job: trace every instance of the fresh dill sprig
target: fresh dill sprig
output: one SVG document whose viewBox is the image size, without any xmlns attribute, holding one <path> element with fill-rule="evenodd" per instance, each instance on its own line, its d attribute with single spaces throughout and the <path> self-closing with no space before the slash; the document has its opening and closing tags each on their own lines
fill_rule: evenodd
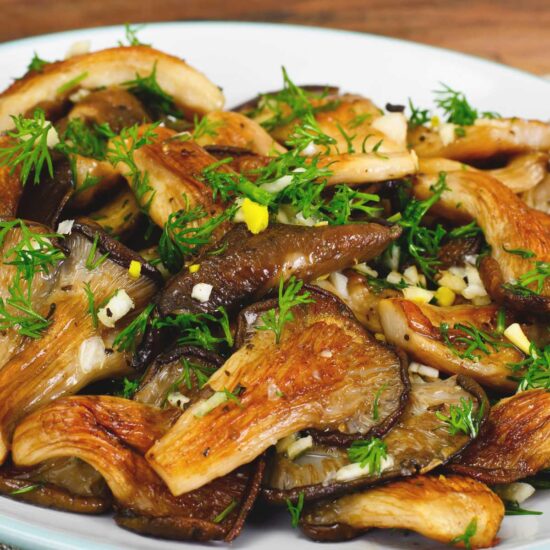
<svg viewBox="0 0 550 550">
<path fill-rule="evenodd" d="M 42 483 L 36 483 L 38 484 L 34 484 L 19 488 L 19 489 L 14 490 L 9 493 L 11 495 L 19 495 L 28 493 L 36 490 L 44 486 L 43 485 Z"/>
<path fill-rule="evenodd" d="M 42 59 L 38 56 L 36 52 L 34 52 L 32 58 L 27 67 L 27 72 L 32 72 L 30 71 L 38 72 L 42 72 L 43 69 L 49 64 L 51 64 L 49 62 Z"/>
<path fill-rule="evenodd" d="M 253 201 L 265 205 L 269 205 L 273 200 L 272 194 L 257 185 L 241 174 L 224 169 L 224 166 L 234 160 L 229 157 L 213 163 L 204 169 L 200 177 L 212 190 L 214 200 L 218 198 L 225 202 L 236 197 L 247 197 Z"/>
<path fill-rule="evenodd" d="M 110 253 L 106 253 L 96 258 L 97 251 L 99 240 L 99 235 L 97 232 L 95 235 L 87 257 L 85 262 L 85 266 L 88 271 L 92 271 L 101 266 L 107 259 Z"/>
<path fill-rule="evenodd" d="M 550 387 L 550 345 L 546 345 L 544 348 L 538 348 L 535 344 L 531 344 L 528 357 L 523 361 L 516 363 L 512 363 L 508 365 L 514 372 L 520 371 L 525 372 L 519 382 L 518 389 L 523 390 L 541 388 L 548 390 Z"/>
<path fill-rule="evenodd" d="M 142 172 L 137 165 L 135 158 L 135 152 L 144 146 L 152 143 L 157 136 L 155 130 L 159 123 L 150 124 L 140 135 L 140 128 L 138 124 L 123 129 L 120 135 L 110 141 L 110 145 L 107 151 L 107 159 L 114 167 L 119 163 L 125 164 L 128 169 L 126 176 L 130 181 L 131 186 L 142 211 L 147 214 L 155 195 L 155 191 L 149 183 L 149 177 L 147 172 Z"/>
<path fill-rule="evenodd" d="M 505 508 L 505 515 L 509 516 L 524 515 L 541 515 L 544 513 L 540 511 L 529 510 L 521 508 L 518 502 L 514 501 L 510 501 L 504 500 Z"/>
<path fill-rule="evenodd" d="M 375 394 L 375 397 L 373 403 L 373 411 L 372 416 L 374 421 L 377 421 L 379 418 L 379 404 L 380 398 L 383 392 L 387 389 L 388 385 L 389 384 L 385 383 L 379 388 Z"/>
<path fill-rule="evenodd" d="M 398 241 L 426 276 L 431 279 L 434 275 L 437 267 L 440 263 L 438 259 L 438 254 L 442 240 L 447 234 L 446 230 L 439 224 L 433 229 L 421 225 L 422 220 L 433 205 L 438 202 L 446 188 L 446 172 L 440 172 L 437 182 L 431 187 L 432 195 L 424 200 L 410 199 L 397 223 L 403 228 L 403 234 Z"/>
<path fill-rule="evenodd" d="M 336 140 L 322 131 L 312 112 L 309 112 L 303 115 L 300 124 L 296 125 L 292 133 L 286 141 L 285 144 L 301 152 L 312 144 L 324 147 L 327 153 L 331 145 L 336 144 Z"/>
<path fill-rule="evenodd" d="M 100 160 L 104 160 L 106 156 L 108 139 L 116 135 L 110 129 L 106 122 L 101 127 L 97 125 L 93 126 L 88 124 L 80 118 L 75 118 L 68 121 L 66 129 L 60 136 L 60 144 L 55 148 L 68 155 L 79 155 Z"/>
<path fill-rule="evenodd" d="M 180 386 L 184 382 L 186 386 L 190 391 L 193 387 L 193 375 L 195 379 L 198 389 L 202 389 L 206 384 L 211 376 L 216 370 L 217 368 L 193 363 L 184 358 L 181 361 L 184 368 L 182 374 L 174 384 L 173 392 Z"/>
<path fill-rule="evenodd" d="M 212 521 L 217 524 L 217 523 L 221 523 L 236 507 L 238 505 L 238 501 L 236 499 L 232 499 L 232 500 L 228 506 L 217 515 L 216 516 Z"/>
<path fill-rule="evenodd" d="M 510 254 L 517 255 L 524 259 L 529 259 L 537 256 L 536 255 L 532 250 L 529 250 L 521 248 L 513 249 L 509 249 L 504 245 L 502 245 L 502 249 L 506 252 Z"/>
<path fill-rule="evenodd" d="M 150 316 L 154 308 L 154 304 L 149 304 L 133 321 L 118 334 L 113 342 L 113 348 L 118 351 L 127 351 L 134 353 L 139 339 L 145 333 Z"/>
<path fill-rule="evenodd" d="M 449 409 L 449 414 L 448 416 L 436 410 L 436 417 L 447 425 L 449 433 L 453 436 L 461 432 L 473 438 L 477 437 L 479 430 L 481 420 L 483 415 L 484 403 L 482 402 L 478 410 L 474 412 L 474 402 L 471 398 L 467 399 L 461 396 L 459 405 L 450 404 Z"/>
<path fill-rule="evenodd" d="M 89 76 L 89 72 L 83 72 L 67 82 L 57 88 L 57 94 L 64 94 L 72 90 L 78 86 L 78 84 L 84 80 Z"/>
<path fill-rule="evenodd" d="M 51 270 L 55 269 L 65 257 L 64 253 L 52 243 L 51 238 L 59 238 L 63 236 L 53 233 L 46 234 L 34 231 L 23 220 L 17 219 L 9 221 L 0 221 L 0 248 L 4 247 L 8 235 L 11 231 L 18 230 L 20 235 L 17 243 L 3 253 L 2 262 L 6 265 L 15 266 L 15 271 L 12 281 L 7 285 L 8 296 L 4 299 L 0 298 L 0 331 L 11 329 L 16 329 L 19 334 L 36 339 L 40 338 L 42 333 L 52 322 L 34 310 L 32 302 L 32 287 L 35 276 L 42 273 L 49 274 Z"/>
<path fill-rule="evenodd" d="M 473 221 L 468 224 L 454 228 L 447 233 L 447 236 L 449 239 L 468 238 L 476 237 L 483 234 L 482 229 L 478 226 L 476 221 Z"/>
<path fill-rule="evenodd" d="M 382 461 L 387 458 L 387 447 L 383 440 L 376 437 L 373 437 L 367 440 L 355 440 L 348 449 L 347 452 L 349 460 L 353 463 L 359 463 L 361 468 L 367 468 L 370 474 L 380 474 L 382 466 Z"/>
<path fill-rule="evenodd" d="M 299 305 L 304 305 L 315 301 L 310 298 L 310 294 L 307 290 L 300 294 L 303 285 L 303 281 L 299 281 L 292 275 L 286 285 L 284 284 L 284 280 L 281 276 L 278 292 L 278 307 L 269 310 L 261 316 L 263 324 L 256 327 L 260 330 L 270 330 L 274 332 L 275 336 L 275 340 L 277 344 L 280 342 L 282 331 L 285 324 L 294 320 L 294 316 L 291 309 Z"/>
<path fill-rule="evenodd" d="M 148 109 L 154 113 L 156 117 L 164 115 L 168 115 L 180 118 L 183 116 L 181 112 L 176 106 L 173 97 L 161 88 L 157 80 L 157 62 L 155 62 L 150 74 L 146 76 L 141 76 L 136 73 L 135 79 L 124 82 L 123 86 L 127 87 L 128 91 L 137 97 Z"/>
<path fill-rule="evenodd" d="M 466 324 L 456 323 L 453 327 L 454 330 L 459 331 L 461 335 L 449 336 L 449 327 L 447 323 L 441 323 L 440 328 L 440 332 L 444 342 L 453 354 L 463 359 L 468 359 L 477 363 L 480 359 L 480 356 L 473 352 L 479 352 L 489 356 L 493 351 L 497 351 L 502 347 L 508 347 L 512 345 L 498 340 L 498 336 L 479 329 L 471 323 Z M 467 347 L 464 349 L 460 349 L 456 347 L 455 343 L 459 343 Z"/>
<path fill-rule="evenodd" d="M 300 491 L 297 501 L 296 505 L 293 505 L 289 499 L 286 499 L 286 504 L 289 512 L 291 516 L 291 524 L 293 528 L 297 528 L 299 523 L 300 518 L 303 510 L 304 504 L 304 493 Z"/>
<path fill-rule="evenodd" d="M 196 115 L 194 117 L 194 127 L 193 131 L 191 135 L 194 140 L 197 140 L 205 136 L 216 137 L 217 135 L 217 129 L 222 125 L 222 121 L 214 121 L 210 120 L 206 115 L 200 118 Z"/>
<path fill-rule="evenodd" d="M 463 93 L 455 90 L 441 82 L 442 89 L 435 91 L 436 96 L 435 103 L 441 109 L 447 117 L 447 122 L 455 124 L 459 126 L 468 126 L 473 125 L 477 118 L 499 118 L 499 114 L 492 112 L 480 112 L 470 105 Z"/>
<path fill-rule="evenodd" d="M 423 125 L 430 121 L 430 111 L 427 109 L 422 109 L 414 105 L 409 97 L 408 102 L 411 113 L 408 122 L 409 126 L 415 128 Z"/>
<path fill-rule="evenodd" d="M 33 182 L 38 185 L 44 166 L 50 177 L 53 177 L 53 165 L 49 143 L 51 136 L 56 134 L 52 123 L 46 120 L 44 110 L 36 109 L 33 114 L 32 118 L 26 118 L 22 115 L 11 116 L 15 129 L 7 132 L 8 136 L 14 140 L 14 144 L 0 149 L 0 166 L 8 166 L 13 174 L 19 165 L 21 169 L 20 179 L 24 186 L 32 172 L 34 172 Z"/>
<path fill-rule="evenodd" d="M 124 45 L 133 46 L 151 46 L 143 42 L 138 38 L 137 33 L 146 27 L 146 24 L 137 25 L 133 25 L 129 23 L 125 23 L 124 26 L 126 44 L 122 41 L 118 42 L 119 46 L 126 46 Z"/>
<path fill-rule="evenodd" d="M 520 275 L 515 283 L 507 283 L 503 285 L 504 288 L 515 294 L 525 296 L 539 295 L 543 292 L 546 281 L 550 276 L 550 262 L 536 261 L 534 268 Z M 530 287 L 534 284 L 535 288 Z"/>
<path fill-rule="evenodd" d="M 380 214 L 382 208 L 371 205 L 380 201 L 380 197 L 374 194 L 358 191 L 347 185 L 338 185 L 332 198 L 327 204 L 322 206 L 320 210 L 321 217 L 333 225 L 338 225 L 347 224 L 354 212 L 360 212 L 370 217 Z"/>
<path fill-rule="evenodd" d="M 477 517 L 474 517 L 470 522 L 466 528 L 465 532 L 461 535 L 454 538 L 449 543 L 455 545 L 462 543 L 464 546 L 465 550 L 472 550 L 471 541 L 472 537 L 476 534 L 477 530 Z"/>
<path fill-rule="evenodd" d="M 191 209 L 177 211 L 169 215 L 168 219 L 164 226 L 159 242 L 158 247 L 160 258 L 164 266 L 172 273 L 176 273 L 182 268 L 185 257 L 195 254 L 202 247 L 210 243 L 217 228 L 232 218 L 236 211 L 235 206 L 226 209 L 219 215 L 209 218 L 203 208 L 199 205 Z"/>
<path fill-rule="evenodd" d="M 126 399 L 132 399 L 132 398 L 138 389 L 140 384 L 141 380 L 140 378 L 134 379 L 130 379 L 126 377 L 122 380 L 122 389 L 117 394 Z"/>
<path fill-rule="evenodd" d="M 98 309 L 95 304 L 95 297 L 89 282 L 85 282 L 84 285 L 84 292 L 85 292 L 88 304 L 88 310 L 92 320 L 93 327 L 97 329 L 98 325 L 98 317 L 97 313 Z"/>
</svg>

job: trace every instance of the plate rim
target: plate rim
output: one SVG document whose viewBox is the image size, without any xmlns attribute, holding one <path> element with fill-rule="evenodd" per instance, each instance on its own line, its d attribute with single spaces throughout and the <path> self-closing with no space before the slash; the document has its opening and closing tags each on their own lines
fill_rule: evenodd
<svg viewBox="0 0 550 550">
<path fill-rule="evenodd" d="M 129 23 L 135 25 L 143 25 L 145 29 L 156 27 L 174 27 L 190 25 L 196 26 L 229 25 L 239 25 L 249 27 L 265 27 L 270 28 L 291 29 L 295 31 L 345 35 L 352 35 L 372 39 L 376 41 L 397 43 L 402 45 L 458 57 L 497 68 L 514 75 L 530 79 L 537 85 L 542 84 L 550 89 L 550 82 L 540 75 L 494 60 L 477 55 L 448 48 L 385 35 L 361 31 L 311 25 L 304 25 L 299 23 L 254 21 L 208 19 L 190 19 L 178 21 L 163 20 L 159 21 Z M 0 51 L 5 48 L 31 45 L 36 42 L 40 43 L 48 40 L 68 38 L 85 33 L 98 33 L 120 29 L 124 31 L 125 23 L 119 24 L 95 26 L 48 33 L 19 38 L 0 43 Z"/>
<path fill-rule="evenodd" d="M 208 19 L 191 19 L 178 21 L 155 21 L 133 24 L 144 25 L 145 29 L 191 26 L 243 26 L 251 28 L 282 29 L 315 34 L 352 35 L 383 43 L 395 43 L 404 47 L 412 47 L 430 54 L 430 52 L 450 56 L 470 62 L 480 63 L 502 72 L 503 76 L 519 77 L 531 82 L 538 87 L 542 86 L 550 91 L 550 81 L 539 75 L 489 59 L 477 55 L 405 39 L 359 31 L 293 23 Z M 120 550 L 124 548 L 115 543 L 98 543 L 85 535 L 61 531 L 52 527 L 44 527 L 26 519 L 22 520 L 8 515 L 0 514 L 0 535 L 6 538 L 5 544 L 26 545 L 42 550 L 70 550 L 77 547 L 84 550 Z M 0 52 L 21 47 L 38 47 L 39 44 L 53 40 L 75 40 L 92 38 L 97 34 L 124 30 L 124 24 L 115 24 L 53 32 L 14 39 L 0 43 Z M 550 537 L 546 540 L 533 541 L 521 547 L 527 550 L 543 550 L 547 548 Z M 35 506 L 25 503 L 20 503 L 30 508 Z"/>
</svg>

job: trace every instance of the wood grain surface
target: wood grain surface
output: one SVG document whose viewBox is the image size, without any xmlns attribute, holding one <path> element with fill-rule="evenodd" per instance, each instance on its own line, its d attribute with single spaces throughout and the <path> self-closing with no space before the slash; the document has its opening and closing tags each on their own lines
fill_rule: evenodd
<svg viewBox="0 0 550 550">
<path fill-rule="evenodd" d="M 265 21 L 305 24 L 355 30 L 408 39 L 449 48 L 485 57 L 540 74 L 550 74 L 550 0 L 286 0 L 10 0 L 0 0 L 0 12 L 4 21 L 0 28 L 0 41 L 70 29 L 133 22 L 207 19 Z"/>
</svg>

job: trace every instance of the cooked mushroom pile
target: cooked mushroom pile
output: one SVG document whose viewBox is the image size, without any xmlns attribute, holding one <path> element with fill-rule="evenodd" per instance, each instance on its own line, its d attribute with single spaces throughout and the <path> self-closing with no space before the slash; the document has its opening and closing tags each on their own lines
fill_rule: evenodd
<svg viewBox="0 0 550 550">
<path fill-rule="evenodd" d="M 34 56 L 25 75 L 0 94 L 0 492 L 7 497 L 75 513 L 112 513 L 119 526 L 146 535 L 182 540 L 234 540 L 254 507 L 269 518 L 269 507 L 288 507 L 290 524 L 315 541 L 338 541 L 367 535 L 371 529 L 405 528 L 437 541 L 468 549 L 495 545 L 504 513 L 536 513 L 522 507 L 550 463 L 550 169 L 550 124 L 477 111 L 459 91 L 444 87 L 436 93 L 434 110 L 387 104 L 384 110 L 366 98 L 328 86 L 298 86 L 283 69 L 283 87 L 225 111 L 222 90 L 185 62 L 139 42 L 134 29 L 127 27 L 128 45 L 50 62 Z"/>
</svg>

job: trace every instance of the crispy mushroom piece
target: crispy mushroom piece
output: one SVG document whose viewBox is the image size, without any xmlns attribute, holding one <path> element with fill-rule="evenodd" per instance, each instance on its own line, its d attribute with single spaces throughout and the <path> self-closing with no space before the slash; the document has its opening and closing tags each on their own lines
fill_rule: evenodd
<svg viewBox="0 0 550 550">
<path fill-rule="evenodd" d="M 494 335 L 499 308 L 493 305 L 483 306 L 460 305 L 447 307 L 439 307 L 397 298 L 380 301 L 379 312 L 383 330 L 388 342 L 404 350 L 416 360 L 436 368 L 449 374 L 466 374 L 483 385 L 501 392 L 509 392 L 516 390 L 517 382 L 511 379 L 512 371 L 508 365 L 523 361 L 524 355 L 501 336 Z M 473 327 L 491 335 L 495 345 L 487 344 L 488 354 L 479 349 L 469 354 L 465 353 L 469 345 L 468 335 L 456 325 L 469 328 Z M 446 325 L 449 343 L 445 341 L 442 325 Z"/>
<path fill-rule="evenodd" d="M 515 283 L 527 273 L 537 268 L 537 262 L 550 263 L 550 215 L 531 209 L 518 197 L 502 183 L 488 175 L 480 172 L 449 172 L 446 177 L 447 188 L 433 210 L 451 219 L 461 221 L 475 219 L 483 231 L 486 241 L 491 247 L 491 255 L 484 258 L 480 265 L 480 273 L 489 294 L 496 300 L 514 309 L 528 313 L 550 314 L 550 278 L 544 279 L 540 293 L 536 284 L 530 284 L 522 290 Z M 423 199 L 432 194 L 430 188 L 436 181 L 436 176 L 420 175 L 413 188 L 415 196 Z M 519 253 L 510 252 L 518 249 L 534 253 L 532 257 L 525 257 Z"/>
<path fill-rule="evenodd" d="M 112 48 L 77 56 L 46 65 L 40 72 L 32 71 L 16 81 L 0 95 L 0 130 L 10 129 L 13 123 L 10 116 L 30 111 L 38 105 L 50 102 L 56 105 L 61 104 L 78 89 L 91 90 L 104 87 L 121 86 L 139 76 L 147 77 L 155 70 L 157 82 L 164 92 L 172 97 L 176 107 L 186 114 L 202 114 L 223 108 L 224 99 L 222 92 L 201 73 L 180 59 L 146 46 L 132 46 Z"/>
<path fill-rule="evenodd" d="M 76 457 L 88 463 L 102 475 L 112 492 L 116 503 L 116 521 L 122 527 L 144 534 L 166 538 L 203 541 L 224 539 L 228 542 L 238 535 L 257 494 L 262 473 L 262 463 L 249 464 L 210 484 L 180 497 L 174 497 L 144 459 L 143 455 L 151 445 L 168 430 L 178 413 L 172 409 L 163 411 L 143 404 L 116 397 L 102 396 L 77 396 L 59 400 L 27 417 L 18 427 L 15 435 L 13 453 L 14 462 L 20 466 L 31 466 L 58 457 Z"/>
<path fill-rule="evenodd" d="M 184 396 L 190 404 L 199 398 L 203 384 L 202 377 L 207 378 L 223 364 L 223 359 L 216 354 L 199 348 L 187 346 L 179 346 L 160 355 L 149 367 L 141 380 L 139 388 L 132 398 L 136 401 L 161 408 L 174 406 L 178 408 L 178 403 L 177 394 Z M 173 402 L 169 399 L 171 393 L 176 394 L 176 398 Z M 203 375 L 199 380 L 198 371 Z"/>
<path fill-rule="evenodd" d="M 224 207 L 218 202 L 214 201 L 211 188 L 199 178 L 203 170 L 217 161 L 201 147 L 192 141 L 179 139 L 175 131 L 162 127 L 156 127 L 154 131 L 155 137 L 152 142 L 144 145 L 134 152 L 134 158 L 137 168 L 143 173 L 147 173 L 149 190 L 143 193 L 133 187 L 130 167 L 123 163 L 117 164 L 115 168 L 127 179 L 141 207 L 147 210 L 148 214 L 155 224 L 162 228 L 172 213 L 201 206 L 205 213 L 204 221 L 221 213 Z M 219 169 L 223 171 L 230 171 L 230 169 L 222 165 Z M 131 146 L 131 138 L 127 138 L 127 147 Z M 140 132 L 144 131 L 146 127 L 141 127 Z"/>
<path fill-rule="evenodd" d="M 198 401 L 186 410 L 171 430 L 150 449 L 146 458 L 175 494 L 180 494 L 197 488 L 251 461 L 280 439 L 306 428 L 362 435 L 381 425 L 387 430 L 399 417 L 408 389 L 401 362 L 396 354 L 370 336 L 355 319 L 345 305 L 329 293 L 311 289 L 313 302 L 293 308 L 294 319 L 286 323 L 278 345 L 272 331 L 260 329 L 263 313 L 278 306 L 275 300 L 246 309 L 240 314 L 237 341 L 240 347 L 208 381 L 211 395 Z M 377 391 L 380 391 L 378 415 L 372 414 Z M 227 391 L 237 393 L 239 398 L 227 399 Z"/>
<path fill-rule="evenodd" d="M 397 424 L 382 438 L 387 450 L 387 460 L 381 463 L 380 473 L 351 463 L 346 447 L 315 445 L 293 461 L 282 453 L 275 454 L 268 466 L 262 492 L 265 499 L 274 504 L 283 504 L 288 500 L 296 502 L 303 493 L 306 501 L 347 493 L 358 488 L 375 485 L 400 477 L 426 473 L 447 462 L 474 440 L 475 436 L 459 431 L 452 435 L 447 424 L 438 417 L 438 413 L 449 416 L 450 406 L 461 406 L 463 402 L 472 402 L 474 418 L 479 418 L 479 426 L 483 425 L 489 411 L 489 403 L 481 387 L 471 379 L 460 375 L 443 380 L 436 379 L 426 382 L 416 375 L 413 380 L 409 401 Z"/>
<path fill-rule="evenodd" d="M 136 254 L 108 236 L 94 225 L 74 223 L 71 234 L 63 241 L 69 253 L 56 274 L 55 284 L 44 300 L 51 312 L 49 325 L 38 339 L 28 338 L 20 350 L 9 358 L 0 371 L 0 461 L 4 462 L 9 446 L 12 432 L 19 420 L 31 411 L 61 396 L 73 394 L 95 380 L 129 373 L 130 353 L 112 349 L 115 337 L 150 301 L 162 281 L 157 271 L 146 263 Z M 85 284 L 92 291 L 95 311 L 106 305 L 106 315 L 109 316 L 109 300 L 124 290 L 132 302 L 131 312 L 120 319 L 113 318 L 113 329 L 99 321 L 95 324 Z M 142 274 L 137 280 L 129 276 L 128 267 L 132 259 L 142 263 Z M 89 269 L 92 258 L 96 268 Z M 109 253 L 103 262 L 100 256 Z M 97 248 L 94 253 L 94 241 Z"/>
<path fill-rule="evenodd" d="M 446 467 L 452 471 L 490 484 L 509 483 L 535 474 L 550 465 L 550 393 L 542 389 L 536 389 L 521 392 L 511 397 L 502 400 L 492 407 L 489 418 L 478 439 L 473 445 Z"/>
<path fill-rule="evenodd" d="M 550 125 L 541 121 L 512 118 L 510 119 L 478 119 L 473 126 L 464 127 L 465 136 L 457 136 L 453 127 L 451 133 L 452 141 L 443 141 L 441 135 L 443 129 L 436 130 L 422 126 L 409 130 L 408 141 L 420 157 L 443 157 L 448 159 L 459 160 L 487 159 L 500 154 L 514 154 L 535 151 L 550 151 Z"/>
<path fill-rule="evenodd" d="M 215 248 L 223 250 L 220 254 L 211 255 L 207 249 L 196 262 L 200 265 L 200 270 L 194 273 L 184 272 L 170 280 L 158 300 L 159 310 L 162 315 L 184 312 L 214 312 L 221 306 L 233 311 L 262 296 L 278 285 L 281 278 L 287 280 L 292 274 L 308 283 L 320 276 L 377 257 L 400 233 L 398 226 L 386 226 L 374 223 L 357 223 L 339 226 L 307 227 L 273 224 L 258 235 L 252 235 L 242 223 L 234 227 Z M 200 302 L 192 298 L 193 287 L 199 283 L 212 284 L 212 291 L 207 301 Z"/>
<path fill-rule="evenodd" d="M 207 114 L 201 122 L 207 124 L 207 129 L 196 137 L 196 142 L 203 147 L 208 146 L 226 146 L 246 149 L 256 154 L 269 156 L 287 151 L 278 143 L 255 121 L 239 113 L 228 111 L 216 111 Z"/>
<path fill-rule="evenodd" d="M 93 514 L 101 514 L 106 512 L 112 507 L 112 496 L 107 486 L 99 473 L 86 463 L 74 458 L 56 459 L 45 461 L 32 468 L 17 468 L 11 464 L 4 465 L 0 470 L 0 493 L 13 499 L 49 508 L 76 513 Z"/>
<path fill-rule="evenodd" d="M 383 486 L 344 496 L 336 500 L 324 501 L 306 508 L 300 522 L 300 528 L 311 539 L 323 542 L 333 542 L 345 540 L 358 536 L 373 528 L 411 530 L 436 541 L 457 546 L 470 525 L 474 525 L 468 547 L 474 549 L 494 546 L 504 514 L 504 506 L 500 498 L 484 484 L 464 476 L 418 476 L 411 479 L 396 481 Z M 464 541 L 459 546 L 464 547 Z"/>
</svg>

